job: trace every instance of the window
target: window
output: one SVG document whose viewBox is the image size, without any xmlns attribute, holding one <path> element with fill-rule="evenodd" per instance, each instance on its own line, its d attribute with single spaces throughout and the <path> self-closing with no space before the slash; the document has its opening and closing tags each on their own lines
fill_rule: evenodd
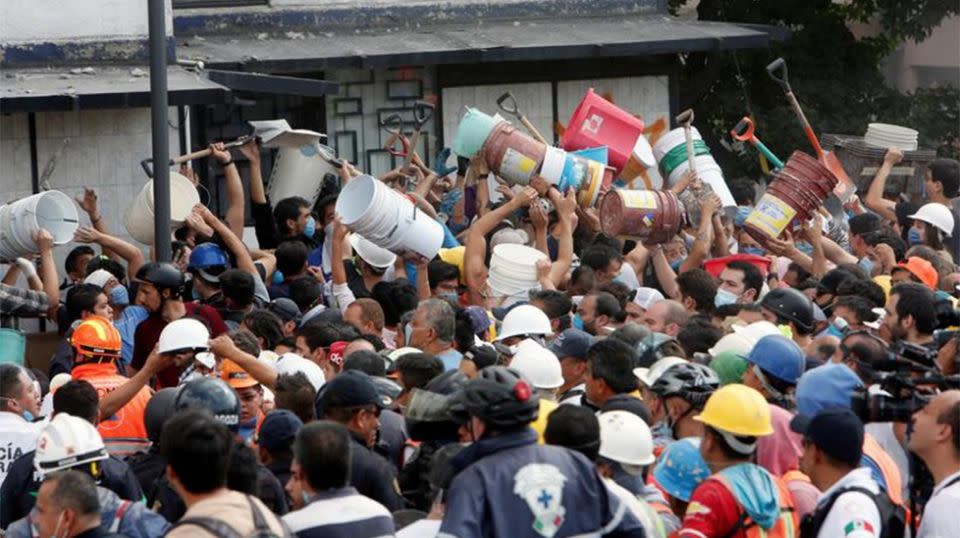
<svg viewBox="0 0 960 538">
<path fill-rule="evenodd" d="M 184 8 L 202 8 L 213 7 L 218 8 L 235 7 L 257 5 L 267 5 L 269 0 L 172 0 L 173 9 Z"/>
</svg>

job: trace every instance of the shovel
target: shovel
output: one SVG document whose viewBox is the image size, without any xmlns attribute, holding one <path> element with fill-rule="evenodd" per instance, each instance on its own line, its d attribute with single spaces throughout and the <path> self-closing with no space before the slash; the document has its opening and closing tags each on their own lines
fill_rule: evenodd
<svg viewBox="0 0 960 538">
<path fill-rule="evenodd" d="M 544 144 L 547 144 L 546 140 L 538 130 L 533 125 L 524 114 L 520 111 L 518 103 L 512 93 L 508 91 L 501 95 L 496 102 L 500 109 L 506 113 L 515 117 L 519 120 L 535 139 Z"/>
<path fill-rule="evenodd" d="M 409 149 L 405 158 L 401 170 L 406 170 L 410 165 L 416 150 L 421 130 L 426 123 L 431 119 L 435 108 L 433 104 L 422 101 L 417 101 L 414 105 L 413 113 L 414 125 L 414 130 L 409 143 Z"/>
<path fill-rule="evenodd" d="M 834 190 L 834 194 L 844 202 L 856 191 L 856 186 L 848 176 L 839 160 L 834 154 L 824 151 L 819 141 L 793 92 L 789 82 L 787 66 L 783 58 L 778 58 L 767 66 L 766 69 L 771 78 L 779 84 L 784 89 L 794 111 L 801 123 L 808 139 L 815 150 L 818 158 L 838 179 L 838 183 Z"/>
<path fill-rule="evenodd" d="M 731 136 L 736 140 L 743 142 L 749 142 L 754 145 L 775 168 L 779 169 L 784 167 L 783 162 L 756 137 L 754 132 L 755 128 L 753 122 L 750 118 L 745 116 L 736 125 L 730 132 Z"/>
<path fill-rule="evenodd" d="M 210 147 L 187 154 L 171 158 L 168 163 L 168 166 L 173 166 L 209 156 L 212 152 Z M 251 135 L 245 135 L 233 141 L 224 143 L 224 148 L 227 149 L 241 146 L 247 143 L 255 137 Z M 140 162 L 142 168 L 149 178 L 153 178 L 153 171 L 152 166 L 153 162 L 153 158 L 146 158 Z"/>
</svg>

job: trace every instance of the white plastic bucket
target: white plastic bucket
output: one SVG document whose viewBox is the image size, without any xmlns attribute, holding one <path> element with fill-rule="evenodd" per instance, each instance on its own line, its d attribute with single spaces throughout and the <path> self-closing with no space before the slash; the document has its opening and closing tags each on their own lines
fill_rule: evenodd
<svg viewBox="0 0 960 538">
<path fill-rule="evenodd" d="M 155 218 L 154 205 L 153 180 L 147 182 L 127 209 L 123 218 L 124 225 L 130 235 L 139 242 L 148 245 L 155 244 L 154 225 Z M 193 183 L 183 175 L 170 171 L 170 225 L 171 229 L 181 225 L 196 204 L 200 203 L 199 195 Z"/>
<path fill-rule="evenodd" d="M 659 163 L 668 152 L 678 145 L 686 143 L 686 136 L 683 128 L 676 128 L 661 136 L 652 149 L 653 156 Z M 691 127 L 691 140 L 703 140 L 696 127 Z"/>
<path fill-rule="evenodd" d="M 30 257 L 38 251 L 34 237 L 41 228 L 50 232 L 56 245 L 60 245 L 70 242 L 78 225 L 78 213 L 73 201 L 70 197 L 59 191 L 51 190 L 24 198 L 3 207 L 0 211 L 2 215 L 0 226 L 0 257 L 10 261 L 18 257 Z"/>
<path fill-rule="evenodd" d="M 344 225 L 351 228 L 364 218 L 374 205 L 373 201 L 380 182 L 371 176 L 367 175 L 361 175 L 351 180 L 340 193 L 335 206 L 335 210 Z M 357 230 L 352 230 L 366 237 L 370 234 L 363 233 Z"/>
<path fill-rule="evenodd" d="M 325 160 L 320 157 L 315 147 L 311 145 L 306 145 L 299 148 L 289 147 L 281 147 L 278 151 L 268 183 L 267 192 L 272 202 L 276 203 L 283 199 L 295 196 L 303 197 L 312 205 L 316 203 L 322 189 L 326 175 L 331 174 L 337 177 L 337 170 Z"/>
<path fill-rule="evenodd" d="M 429 260 L 435 257 L 442 246 L 444 235 L 443 227 L 436 221 L 418 209 L 416 209 L 413 221 L 409 223 L 396 248 L 400 252 L 404 255 L 415 253 Z"/>
<path fill-rule="evenodd" d="M 720 197 L 723 207 L 735 207 L 736 203 L 724 179 L 721 168 L 715 161 L 711 155 L 701 155 L 695 157 L 697 176 L 704 182 L 709 184 L 714 192 Z M 668 182 L 671 187 L 676 183 L 689 168 L 689 162 L 683 162 L 669 175 Z"/>
</svg>

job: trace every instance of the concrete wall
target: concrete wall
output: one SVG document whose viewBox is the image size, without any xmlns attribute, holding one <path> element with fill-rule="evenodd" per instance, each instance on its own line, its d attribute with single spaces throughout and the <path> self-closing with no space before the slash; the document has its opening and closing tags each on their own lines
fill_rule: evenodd
<svg viewBox="0 0 960 538">
<path fill-rule="evenodd" d="M 0 44 L 17 44 L 51 42 L 80 42 L 90 40 L 107 40 L 145 38 L 148 34 L 147 2 L 134 0 L 1 0 L 0 5 Z M 170 1 L 166 0 L 167 22 L 168 35 L 172 35 L 172 12 Z"/>
<path fill-rule="evenodd" d="M 56 165 L 49 179 L 49 188 L 62 191 L 72 197 L 82 195 L 85 185 L 94 188 L 100 197 L 100 210 L 110 232 L 132 242 L 122 223 L 124 211 L 148 179 L 138 164 L 151 153 L 151 134 L 150 111 L 147 107 L 126 109 L 36 113 L 38 170 L 42 173 L 49 160 L 56 156 Z M 32 194 L 29 133 L 27 113 L 0 115 L 0 201 L 6 203 Z M 170 152 L 177 155 L 179 148 L 176 108 L 170 108 Z M 56 248 L 55 255 L 60 273 L 67 253 L 76 245 L 68 244 Z M 81 225 L 91 224 L 81 210 Z"/>
</svg>

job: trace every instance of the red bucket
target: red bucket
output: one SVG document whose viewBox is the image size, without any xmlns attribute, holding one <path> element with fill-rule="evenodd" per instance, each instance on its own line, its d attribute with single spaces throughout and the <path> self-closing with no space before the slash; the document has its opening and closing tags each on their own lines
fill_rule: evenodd
<svg viewBox="0 0 960 538">
<path fill-rule="evenodd" d="M 565 150 L 571 151 L 606 145 L 608 149 L 608 164 L 614 168 L 618 174 L 625 166 L 639 137 L 643 134 L 644 122 L 596 94 L 591 87 L 587 92 L 571 117 L 560 143 Z"/>
<path fill-rule="evenodd" d="M 534 174 L 540 170 L 546 153 L 546 146 L 533 138 L 519 131 L 507 122 L 500 122 L 494 127 L 483 146 L 484 155 L 491 170 L 511 185 L 527 185 Z"/>
<path fill-rule="evenodd" d="M 710 259 L 704 262 L 704 268 L 709 274 L 715 278 L 719 278 L 720 273 L 726 268 L 729 263 L 735 261 L 745 261 L 753 265 L 759 269 L 764 277 L 768 274 L 771 263 L 770 259 L 765 257 L 751 254 L 736 254 L 718 258 Z"/>
<path fill-rule="evenodd" d="M 601 200 L 599 210 L 602 231 L 606 234 L 616 236 L 627 236 L 640 239 L 652 243 L 662 243 L 670 240 L 678 234 L 683 222 L 679 199 L 671 191 L 631 190 L 617 189 L 608 192 Z"/>
</svg>

